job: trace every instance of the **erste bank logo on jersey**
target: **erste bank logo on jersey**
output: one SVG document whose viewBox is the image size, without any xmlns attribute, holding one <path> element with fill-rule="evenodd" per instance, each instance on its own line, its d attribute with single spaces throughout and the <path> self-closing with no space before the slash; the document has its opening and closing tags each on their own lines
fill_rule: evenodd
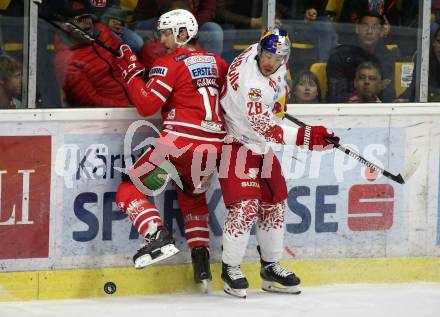
<svg viewBox="0 0 440 317">
<path fill-rule="evenodd" d="M 191 56 L 185 59 L 185 64 L 188 68 L 192 79 L 209 78 L 219 78 L 218 70 L 215 58 L 213 56 L 195 55 L 196 56 Z"/>
<path fill-rule="evenodd" d="M 188 66 L 188 68 L 190 72 L 191 77 L 193 80 L 201 78 L 207 78 L 205 77 L 212 78 L 217 78 L 219 77 L 218 73 L 218 69 L 216 64 L 204 63 L 197 63 L 199 64 L 195 64 Z"/>
<path fill-rule="evenodd" d="M 49 224 L 51 169 L 51 136 L 1 136 L 0 141 L 0 151 L 2 155 L 0 161 L 0 239 L 9 243 L 3 243 L 0 249 L 0 259 L 39 258 L 48 257 L 49 243 Z"/>
</svg>

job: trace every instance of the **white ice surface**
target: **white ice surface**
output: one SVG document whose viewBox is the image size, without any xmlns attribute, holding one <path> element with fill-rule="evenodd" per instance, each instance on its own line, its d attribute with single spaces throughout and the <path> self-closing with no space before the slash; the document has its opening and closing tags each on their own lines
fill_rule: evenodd
<svg viewBox="0 0 440 317">
<path fill-rule="evenodd" d="M 221 292 L 215 292 L 208 294 L 181 294 L 139 297 L 112 297 L 78 300 L 14 302 L 0 302 L 0 317 L 56 317 L 133 317 L 137 316 L 166 317 L 170 316 L 211 317 L 226 317 L 239 316 L 264 317 L 268 316 L 285 317 L 295 316 L 308 317 L 395 317 L 440 317 L 440 284 L 434 283 L 409 284 L 341 285 L 303 288 L 303 294 L 299 295 L 273 294 L 255 290 L 249 291 L 247 299 L 233 298 Z"/>
</svg>

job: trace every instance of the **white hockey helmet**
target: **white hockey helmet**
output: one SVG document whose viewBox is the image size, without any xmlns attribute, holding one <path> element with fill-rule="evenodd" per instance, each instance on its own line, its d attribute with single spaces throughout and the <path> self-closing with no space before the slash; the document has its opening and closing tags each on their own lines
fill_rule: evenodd
<svg viewBox="0 0 440 317">
<path fill-rule="evenodd" d="M 196 36 L 198 31 L 198 24 L 195 17 L 192 13 L 186 10 L 182 9 L 176 9 L 163 14 L 159 18 L 157 24 L 157 31 L 171 29 L 173 33 L 175 42 L 179 45 L 183 45 L 187 44 L 190 40 Z M 178 42 L 177 37 L 181 28 L 186 28 L 188 35 L 188 39 L 184 42 Z"/>
</svg>

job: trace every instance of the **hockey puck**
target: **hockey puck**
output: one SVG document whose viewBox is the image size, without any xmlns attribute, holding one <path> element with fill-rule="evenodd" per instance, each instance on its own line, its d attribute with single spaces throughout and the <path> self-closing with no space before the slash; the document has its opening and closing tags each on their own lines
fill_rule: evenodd
<svg viewBox="0 0 440 317">
<path fill-rule="evenodd" d="M 104 284 L 104 289 L 105 293 L 110 294 L 112 294 L 116 292 L 116 287 L 115 283 L 111 282 L 108 282 Z"/>
</svg>

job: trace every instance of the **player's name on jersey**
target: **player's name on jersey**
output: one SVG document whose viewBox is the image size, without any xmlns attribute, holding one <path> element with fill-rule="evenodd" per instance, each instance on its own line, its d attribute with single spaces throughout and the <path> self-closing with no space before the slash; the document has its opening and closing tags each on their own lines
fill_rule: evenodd
<svg viewBox="0 0 440 317">
<path fill-rule="evenodd" d="M 205 86 L 218 87 L 219 86 L 216 81 L 216 78 L 200 78 L 196 80 L 196 83 L 197 87 L 207 87 Z"/>
</svg>

